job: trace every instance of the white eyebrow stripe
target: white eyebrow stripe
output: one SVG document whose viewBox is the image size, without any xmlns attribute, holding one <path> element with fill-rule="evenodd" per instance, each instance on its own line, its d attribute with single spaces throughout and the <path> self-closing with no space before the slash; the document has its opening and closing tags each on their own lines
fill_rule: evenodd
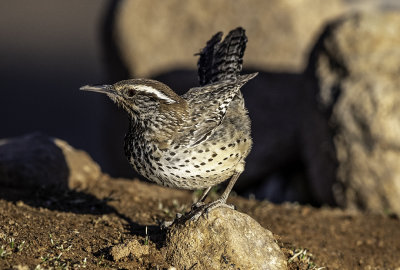
<svg viewBox="0 0 400 270">
<path fill-rule="evenodd" d="M 167 102 L 168 103 L 173 103 L 177 102 L 175 101 L 164 94 L 156 89 L 150 86 L 142 85 L 138 85 L 135 87 L 138 91 L 142 91 L 147 93 L 151 93 L 155 95 L 159 98 Z"/>
</svg>

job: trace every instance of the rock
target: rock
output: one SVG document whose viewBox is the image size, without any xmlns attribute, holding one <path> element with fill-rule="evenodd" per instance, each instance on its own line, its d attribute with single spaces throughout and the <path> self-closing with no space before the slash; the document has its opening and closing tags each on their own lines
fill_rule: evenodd
<svg viewBox="0 0 400 270">
<path fill-rule="evenodd" d="M 315 117 L 326 121 L 313 121 L 303 133 L 310 138 L 308 146 L 315 144 L 306 164 L 319 168 L 314 176 L 315 181 L 333 179 L 338 183 L 333 186 L 336 201 L 341 205 L 350 208 L 364 209 L 382 213 L 390 210 L 400 215 L 400 109 L 400 79 L 399 75 L 400 51 L 400 13 L 390 12 L 384 13 L 376 12 L 352 15 L 334 22 L 327 27 L 311 53 L 310 62 L 307 70 L 309 94 L 317 97 L 316 107 L 321 109 Z M 322 138 L 316 142 L 327 142 L 324 146 L 314 142 L 315 138 Z M 327 157 L 326 153 L 333 153 L 333 158 Z"/>
<path fill-rule="evenodd" d="M 113 258 L 114 261 L 117 261 L 130 255 L 132 255 L 136 258 L 138 258 L 144 255 L 148 255 L 149 253 L 149 246 L 140 244 L 138 240 L 134 239 L 130 241 L 126 243 L 125 243 L 112 247 L 110 253 Z"/>
<path fill-rule="evenodd" d="M 217 31 L 228 31 L 240 25 L 246 29 L 249 40 L 245 58 L 245 65 L 267 69 L 300 71 L 305 67 L 304 56 L 320 28 L 324 22 L 337 16 L 345 11 L 346 7 L 341 0 L 326 0 L 322 1 L 308 0 L 295 1 L 287 0 L 272 0 L 268 1 L 256 0 L 238 0 L 233 4 L 230 0 L 217 1 L 182 1 L 178 0 L 166 1 L 159 0 L 155 1 L 137 0 L 133 1 L 120 1 L 116 8 L 112 32 L 108 37 L 114 37 L 118 53 L 128 69 L 131 76 L 149 77 L 172 68 L 196 69 L 196 58 L 192 56 L 204 46 L 206 41 Z"/>
<path fill-rule="evenodd" d="M 34 133 L 23 136 L 0 141 L 0 186 L 25 189 L 41 187 L 54 187 L 62 189 L 75 188 L 83 188 L 98 178 L 101 174 L 100 167 L 90 158 L 88 154 L 82 151 L 76 150 L 62 140 L 52 138 L 39 133 Z"/>
<path fill-rule="evenodd" d="M 53 139 L 54 143 L 62 150 L 65 158 L 68 165 L 69 170 L 68 185 L 70 189 L 86 189 L 91 185 L 95 184 L 97 180 L 101 177 L 102 173 L 100 166 L 94 161 L 87 152 L 80 150 L 74 148 L 66 142 L 62 140 L 58 139 Z"/>
<path fill-rule="evenodd" d="M 22 188 L 31 188 L 43 186 L 64 188 L 68 188 L 69 169 L 61 149 L 55 145 L 52 139 L 40 133 L 36 133 L 10 139 L 2 140 L 0 146 L 0 184 L 7 187 Z"/>
<path fill-rule="evenodd" d="M 195 269 L 286 269 L 287 265 L 286 259 L 275 241 L 271 232 L 265 229 L 253 219 L 246 215 L 230 209 L 222 208 L 217 208 L 210 212 L 207 218 L 202 217 L 196 222 L 187 222 L 184 224 L 172 225 L 167 235 L 166 258 L 169 263 L 179 269 Z"/>
</svg>

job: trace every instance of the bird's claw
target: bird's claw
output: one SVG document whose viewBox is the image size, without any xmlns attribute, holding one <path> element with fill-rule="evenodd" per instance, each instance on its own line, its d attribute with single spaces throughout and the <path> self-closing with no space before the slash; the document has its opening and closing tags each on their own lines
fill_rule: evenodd
<svg viewBox="0 0 400 270">
<path fill-rule="evenodd" d="M 206 205 L 203 201 L 199 201 L 195 203 L 191 206 L 191 211 L 194 211 L 204 206 L 205 205 Z"/>
<path fill-rule="evenodd" d="M 203 217 L 207 219 L 210 212 L 215 209 L 220 207 L 224 207 L 232 209 L 236 209 L 235 208 L 234 206 L 230 204 L 225 204 L 227 203 L 223 200 L 217 200 L 210 203 L 206 204 L 203 202 L 198 202 L 192 205 L 191 210 L 191 211 L 184 215 L 183 215 L 179 213 L 176 214 L 176 218 L 172 221 L 163 221 L 160 226 L 164 229 L 168 229 L 171 225 L 179 223 L 183 223 L 187 221 L 194 222 L 198 221 L 200 217 Z"/>
<path fill-rule="evenodd" d="M 205 218 L 208 218 L 208 214 L 214 209 L 218 208 L 219 207 L 227 207 L 225 208 L 235 209 L 234 205 L 226 204 L 226 202 L 222 200 L 217 200 L 207 204 L 202 203 L 202 204 L 200 207 L 193 209 L 193 205 L 192 207 L 192 211 L 187 214 L 190 216 L 189 220 L 192 221 L 197 221 L 200 217 L 205 215 Z"/>
</svg>

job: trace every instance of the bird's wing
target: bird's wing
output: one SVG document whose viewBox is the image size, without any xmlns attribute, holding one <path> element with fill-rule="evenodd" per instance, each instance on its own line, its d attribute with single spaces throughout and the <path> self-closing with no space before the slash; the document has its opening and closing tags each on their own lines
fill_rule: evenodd
<svg viewBox="0 0 400 270">
<path fill-rule="evenodd" d="M 232 78 L 236 79 L 242 68 L 243 57 L 247 41 L 244 28 L 239 27 L 229 32 L 229 33 L 221 43 L 222 32 L 219 32 L 212 37 L 198 55 L 200 55 L 198 62 L 198 73 L 200 85 L 203 86 L 208 84 L 230 79 Z"/>
<path fill-rule="evenodd" d="M 254 73 L 238 76 L 237 79 L 231 79 L 207 85 L 202 87 L 192 88 L 185 95 L 181 96 L 188 102 L 190 115 L 185 127 L 178 139 L 179 143 L 188 146 L 194 146 L 207 139 L 212 134 L 213 130 L 220 125 L 231 102 L 238 93 L 240 89 L 246 82 L 255 77 L 259 73 Z"/>
</svg>

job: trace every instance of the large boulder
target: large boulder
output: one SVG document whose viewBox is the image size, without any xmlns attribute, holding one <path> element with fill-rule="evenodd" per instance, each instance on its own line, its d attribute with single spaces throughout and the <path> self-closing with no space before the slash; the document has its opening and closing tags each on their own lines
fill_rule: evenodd
<svg viewBox="0 0 400 270">
<path fill-rule="evenodd" d="M 299 1 L 285 0 L 239 0 L 232 2 L 228 0 L 214 1 L 210 0 L 200 1 L 183 1 L 179 0 L 165 1 L 160 0 L 152 1 L 139 0 L 129 1 L 120 1 L 115 10 L 112 36 L 122 59 L 128 69 L 131 76 L 150 77 L 161 72 L 175 68 L 196 69 L 196 59 L 192 55 L 199 51 L 212 34 L 218 31 L 228 31 L 239 26 L 244 27 L 250 40 L 245 58 L 245 66 L 251 66 L 263 69 L 288 70 L 301 70 L 305 65 L 305 55 L 321 27 L 328 20 L 344 12 L 346 7 L 341 0 L 303 0 Z"/>
<path fill-rule="evenodd" d="M 327 181 L 333 188 L 336 201 L 341 205 L 350 208 L 359 208 L 379 212 L 393 211 L 400 214 L 400 98 L 400 13 L 389 12 L 385 13 L 376 12 L 348 16 L 333 23 L 328 26 L 312 51 L 307 72 L 309 81 L 308 87 L 311 95 L 317 97 L 316 107 L 320 109 L 317 118 L 327 120 L 311 122 L 304 130 L 303 137 L 311 138 L 307 146 L 312 154 L 307 155 L 309 168 L 316 172 L 313 176 L 315 181 Z M 318 144 L 322 141 L 328 142 L 324 145 Z M 316 141 L 312 138 L 324 138 Z M 331 185 L 334 181 L 338 181 L 335 185 Z"/>
</svg>

